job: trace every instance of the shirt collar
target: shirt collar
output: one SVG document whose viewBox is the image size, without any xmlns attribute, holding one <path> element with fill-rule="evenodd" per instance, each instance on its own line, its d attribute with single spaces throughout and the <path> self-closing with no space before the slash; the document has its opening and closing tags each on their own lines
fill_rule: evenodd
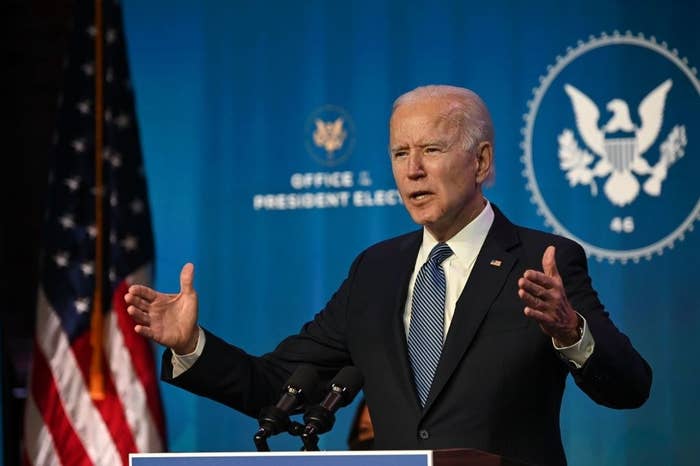
<svg viewBox="0 0 700 466">
<path fill-rule="evenodd" d="M 464 263 L 468 263 L 471 259 L 475 258 L 482 246 L 494 219 L 494 210 L 487 199 L 486 205 L 476 218 L 475 218 L 450 239 L 446 242 L 453 252 L 458 261 Z M 422 265 L 427 259 L 432 249 L 438 242 L 424 226 L 423 231 L 423 238 L 417 259 L 418 263 Z"/>
</svg>

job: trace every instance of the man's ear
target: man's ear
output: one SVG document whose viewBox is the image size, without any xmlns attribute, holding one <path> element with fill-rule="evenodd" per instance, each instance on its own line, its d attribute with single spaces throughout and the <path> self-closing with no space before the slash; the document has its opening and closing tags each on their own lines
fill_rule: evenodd
<svg viewBox="0 0 700 466">
<path fill-rule="evenodd" d="M 481 184 L 488 179 L 491 172 L 492 172 L 493 156 L 493 147 L 491 143 L 487 141 L 482 141 L 474 152 L 477 166 L 476 169 L 476 183 Z"/>
</svg>

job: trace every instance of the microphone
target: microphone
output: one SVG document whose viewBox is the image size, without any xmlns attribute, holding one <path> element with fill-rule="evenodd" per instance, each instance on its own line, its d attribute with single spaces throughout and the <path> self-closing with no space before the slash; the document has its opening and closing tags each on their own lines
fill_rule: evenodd
<svg viewBox="0 0 700 466">
<path fill-rule="evenodd" d="M 362 387 L 363 383 L 363 376 L 359 369 L 353 366 L 346 366 L 337 374 L 330 384 L 328 393 L 320 404 L 312 407 L 307 410 L 304 416 L 305 427 L 302 437 L 307 450 L 317 449 L 316 444 L 318 435 L 330 431 L 335 422 L 335 412 L 339 409 L 349 404 L 354 398 Z"/>
<path fill-rule="evenodd" d="M 267 438 L 287 430 L 290 424 L 290 413 L 299 408 L 307 401 L 314 398 L 313 394 L 319 382 L 316 370 L 310 366 L 302 365 L 297 368 L 285 384 L 282 395 L 276 405 L 261 409 L 258 419 L 259 427 L 253 438 L 258 451 L 270 451 L 266 441 Z"/>
</svg>

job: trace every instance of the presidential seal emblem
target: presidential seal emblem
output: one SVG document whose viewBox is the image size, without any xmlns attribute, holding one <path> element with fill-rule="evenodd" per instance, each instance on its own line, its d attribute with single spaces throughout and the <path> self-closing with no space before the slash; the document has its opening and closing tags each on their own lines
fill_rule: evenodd
<svg viewBox="0 0 700 466">
<path fill-rule="evenodd" d="M 683 239 L 700 215 L 700 188 L 694 179 L 700 171 L 700 162 L 697 148 L 700 141 L 700 83 L 697 78 L 697 70 L 664 43 L 640 34 L 614 32 L 580 41 L 548 68 L 528 105 L 522 143 L 524 171 L 532 201 L 550 229 L 580 242 L 588 254 L 600 260 L 623 263 L 651 258 Z"/>
<path fill-rule="evenodd" d="M 334 166 L 346 160 L 354 148 L 355 136 L 355 127 L 350 115 L 340 107 L 332 105 L 325 105 L 312 112 L 307 121 L 305 130 L 306 146 L 308 152 L 318 162 L 326 166 Z"/>
</svg>

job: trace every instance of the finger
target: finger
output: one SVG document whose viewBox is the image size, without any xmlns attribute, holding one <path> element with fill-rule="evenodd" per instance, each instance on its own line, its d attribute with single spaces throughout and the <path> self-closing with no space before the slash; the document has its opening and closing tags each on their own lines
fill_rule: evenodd
<svg viewBox="0 0 700 466">
<path fill-rule="evenodd" d="M 141 285 L 133 285 L 129 287 L 128 292 L 130 294 L 141 297 L 149 302 L 151 302 L 155 300 L 157 296 L 157 292 L 151 288 Z"/>
<path fill-rule="evenodd" d="M 528 306 L 524 310 L 524 314 L 528 317 L 536 321 L 540 324 L 545 325 L 550 325 L 554 323 L 554 318 L 550 314 L 539 311 Z"/>
<path fill-rule="evenodd" d="M 145 326 L 140 325 L 136 325 L 135 324 L 134 329 L 136 333 L 142 336 L 150 339 L 154 339 L 153 332 L 150 328 Z"/>
<path fill-rule="evenodd" d="M 129 293 L 127 293 L 124 298 L 126 303 L 134 306 L 144 312 L 148 312 L 150 309 L 150 303 L 144 299 L 136 295 Z"/>
<path fill-rule="evenodd" d="M 525 278 L 521 278 L 518 282 L 519 288 L 525 291 L 531 295 L 536 297 L 541 298 L 547 293 L 548 289 L 543 286 Z"/>
<path fill-rule="evenodd" d="M 526 271 L 523 275 L 524 278 L 546 289 L 551 288 L 554 284 L 552 277 L 549 276 L 542 272 L 535 270 L 529 270 Z"/>
<path fill-rule="evenodd" d="M 183 266 L 181 271 L 180 278 L 180 287 L 182 293 L 193 293 L 194 291 L 193 285 L 194 275 L 194 267 L 192 263 L 188 263 Z"/>
<path fill-rule="evenodd" d="M 554 246 L 550 244 L 546 249 L 543 255 L 542 262 L 543 270 L 546 275 L 550 277 L 555 277 L 559 275 L 559 273 L 556 264 L 555 256 L 556 250 Z"/>
<path fill-rule="evenodd" d="M 133 306 L 127 306 L 127 312 L 132 318 L 136 323 L 144 325 L 150 325 L 151 321 L 150 317 L 148 314 Z"/>
<path fill-rule="evenodd" d="M 541 311 L 546 311 L 545 306 L 546 302 L 540 298 L 536 296 L 532 295 L 521 289 L 518 292 L 518 294 L 521 299 L 528 307 Z"/>
</svg>

